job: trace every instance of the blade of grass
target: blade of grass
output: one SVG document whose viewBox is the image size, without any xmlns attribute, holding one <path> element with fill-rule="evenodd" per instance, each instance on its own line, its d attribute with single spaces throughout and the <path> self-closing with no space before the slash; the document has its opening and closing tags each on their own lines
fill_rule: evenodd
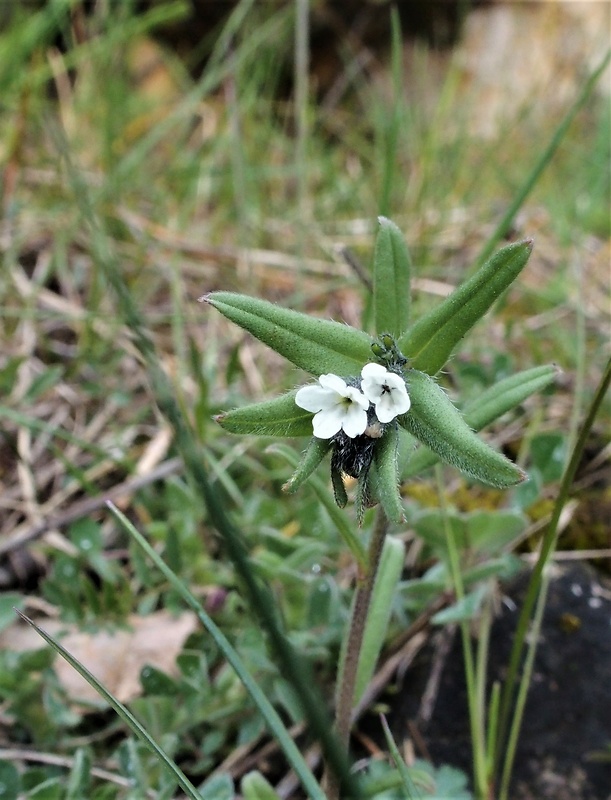
<svg viewBox="0 0 611 800">
<path fill-rule="evenodd" d="M 461 620 L 460 627 L 467 694 L 473 763 L 473 780 L 479 797 L 487 797 L 487 780 L 484 732 L 484 723 L 478 701 L 478 689 L 476 669 L 470 634 L 470 624 L 468 620 Z M 449 518 L 442 474 L 440 464 L 435 467 L 439 504 L 443 517 L 449 570 L 457 603 L 465 600 L 465 592 L 458 548 Z"/>
<path fill-rule="evenodd" d="M 175 763 L 156 742 L 131 712 L 107 690 L 89 670 L 75 658 L 58 642 L 41 628 L 32 620 L 16 608 L 15 610 L 19 617 L 33 628 L 46 642 L 54 650 L 72 666 L 106 701 L 123 721 L 132 731 L 160 760 L 169 771 L 173 774 L 183 791 L 193 800 L 203 800 L 202 796 Z"/>
<path fill-rule="evenodd" d="M 495 771 L 499 769 L 502 757 L 503 763 L 501 799 L 506 798 L 523 711 L 523 706 L 531 673 L 524 671 L 518 693 L 521 706 L 515 708 L 509 735 L 509 744 L 505 745 L 511 710 L 514 706 L 514 688 L 517 681 L 518 670 L 528 638 L 530 642 L 528 658 L 529 664 L 533 658 L 538 637 L 537 629 L 529 632 L 533 610 L 542 595 L 544 602 L 547 583 L 543 579 L 543 574 L 557 543 L 560 516 L 565 505 L 590 432 L 598 412 L 611 382 L 611 361 L 610 357 L 592 400 L 580 433 L 563 476 L 551 519 L 542 539 L 539 556 L 532 573 L 518 621 L 506 679 L 502 689 L 500 706 Z"/>
<path fill-rule="evenodd" d="M 257 579 L 256 571 L 245 548 L 242 534 L 230 518 L 226 509 L 227 501 L 211 483 L 194 431 L 177 403 L 172 386 L 161 364 L 150 334 L 144 323 L 143 317 L 123 279 L 119 259 L 110 247 L 110 241 L 93 207 L 88 187 L 73 164 L 63 132 L 50 124 L 58 150 L 65 163 L 77 204 L 90 235 L 90 247 L 94 261 L 105 277 L 115 296 L 119 313 L 125 324 L 131 329 L 135 344 L 145 363 L 158 407 L 174 428 L 177 449 L 183 459 L 186 470 L 200 493 L 208 511 L 211 523 L 222 537 L 226 550 L 243 584 L 250 606 L 258 616 L 261 624 L 266 631 L 285 678 L 290 682 L 300 702 L 313 734 L 319 741 L 327 762 L 338 779 L 345 796 L 361 798 L 360 785 L 350 772 L 346 750 L 340 744 L 332 729 L 323 699 L 318 691 L 308 663 L 298 656 L 279 625 L 276 601 L 269 589 Z"/>
<path fill-rule="evenodd" d="M 392 111 L 389 115 L 389 120 L 383 128 L 383 173 L 381 193 L 378 214 L 386 217 L 390 215 L 391 209 L 392 192 L 395 178 L 398 176 L 397 163 L 398 143 L 403 113 L 403 99 L 405 95 L 403 88 L 403 77 L 404 71 L 402 62 L 403 44 L 399 15 L 394 5 L 391 10 L 391 63 L 393 94 Z"/>
<path fill-rule="evenodd" d="M 168 566 L 124 514 L 113 504 L 109 502 L 106 505 L 137 544 L 150 559 L 188 605 L 193 609 L 201 623 L 211 636 L 246 688 L 266 722 L 271 732 L 284 752 L 291 766 L 301 781 L 304 788 L 314 800 L 324 800 L 324 795 L 312 773 L 276 711 L 250 674 L 234 648 L 206 612 L 197 599 L 180 579 Z"/>
<path fill-rule="evenodd" d="M 393 737 L 387 721 L 384 715 L 380 715 L 380 719 L 390 755 L 401 778 L 405 794 L 406 800 L 414 800 L 421 796 L 414 784 L 412 780 L 404 760 L 401 755 Z"/>
<path fill-rule="evenodd" d="M 518 211 L 538 181 L 544 170 L 550 162 L 574 118 L 587 101 L 595 86 L 611 59 L 611 50 L 609 50 L 599 66 L 592 72 L 575 101 L 555 131 L 548 145 L 540 156 L 526 180 L 515 196 L 512 202 L 483 248 L 478 259 L 478 264 L 484 263 L 492 254 L 496 246 L 508 232 Z"/>
</svg>

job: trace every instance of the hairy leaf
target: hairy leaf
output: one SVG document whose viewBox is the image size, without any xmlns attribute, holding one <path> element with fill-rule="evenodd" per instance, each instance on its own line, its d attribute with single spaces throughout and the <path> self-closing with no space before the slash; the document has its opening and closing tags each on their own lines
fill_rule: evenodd
<svg viewBox="0 0 611 800">
<path fill-rule="evenodd" d="M 430 376 L 415 370 L 411 370 L 406 373 L 412 405 L 409 412 L 399 418 L 399 422 L 405 429 L 433 451 L 443 460 L 475 479 L 498 488 L 506 488 L 525 480 L 526 476 L 523 471 L 480 439 L 467 424 L 445 393 Z"/>
<path fill-rule="evenodd" d="M 214 292 L 199 299 L 210 304 L 232 321 L 250 333 L 297 366 L 316 376 L 329 372 L 344 376 L 358 375 L 363 365 L 371 360 L 371 349 L 372 339 L 362 331 L 334 321 L 318 319 L 296 311 L 283 308 L 267 301 L 229 292 Z"/>
<path fill-rule="evenodd" d="M 310 442 L 298 465 L 296 470 L 290 479 L 283 485 L 282 489 L 289 493 L 294 493 L 309 478 L 331 448 L 331 440 L 325 440 L 313 437 Z"/>
<path fill-rule="evenodd" d="M 298 407 L 295 403 L 296 390 L 278 397 L 270 400 L 221 413 L 214 418 L 225 430 L 237 434 L 263 435 L 288 437 L 297 436 L 312 436 L 312 414 Z"/>
<path fill-rule="evenodd" d="M 380 228 L 375 243 L 373 278 L 374 314 L 375 329 L 378 334 L 388 333 L 396 338 L 406 331 L 409 321 L 411 261 L 405 240 L 397 225 L 382 215 L 379 219 Z"/>
<path fill-rule="evenodd" d="M 389 425 L 381 439 L 377 444 L 374 452 L 375 474 L 376 479 L 375 492 L 386 515 L 392 522 L 400 523 L 404 521 L 404 512 L 399 489 L 398 462 L 397 458 L 398 442 L 398 431 L 397 424 Z"/>
<path fill-rule="evenodd" d="M 521 403 L 534 393 L 542 390 L 554 381 L 559 371 L 556 366 L 542 366 L 520 372 L 506 378 L 482 392 L 477 399 L 466 405 L 463 411 L 465 421 L 474 431 L 479 431 Z M 427 447 L 422 447 L 411 455 L 400 476 L 403 480 L 417 475 L 436 464 L 439 457 Z"/>
<path fill-rule="evenodd" d="M 408 331 L 401 336 L 398 343 L 400 349 L 411 361 L 411 367 L 434 376 L 444 365 L 455 347 L 468 331 L 488 310 L 491 306 L 516 278 L 527 262 L 532 250 L 532 240 L 525 240 L 507 246 L 497 253 L 437 307 L 423 317 Z"/>
</svg>

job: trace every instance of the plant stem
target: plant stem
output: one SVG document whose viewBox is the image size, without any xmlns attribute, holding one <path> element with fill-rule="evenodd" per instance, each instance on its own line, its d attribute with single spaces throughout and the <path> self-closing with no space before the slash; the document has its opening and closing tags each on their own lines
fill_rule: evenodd
<svg viewBox="0 0 611 800">
<path fill-rule="evenodd" d="M 335 727 L 340 744 L 347 752 L 349 743 L 355 688 L 360 655 L 369 607 L 380 563 L 384 543 L 388 527 L 388 521 L 382 509 L 378 509 L 376 519 L 369 546 L 366 571 L 359 579 L 354 599 L 349 631 L 340 663 L 336 695 Z M 339 788 L 333 774 L 327 768 L 324 784 L 329 800 L 337 800 Z"/>
</svg>

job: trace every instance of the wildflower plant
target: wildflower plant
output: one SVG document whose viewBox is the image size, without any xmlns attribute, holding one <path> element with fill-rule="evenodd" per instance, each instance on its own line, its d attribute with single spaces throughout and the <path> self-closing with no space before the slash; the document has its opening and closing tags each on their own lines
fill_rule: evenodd
<svg viewBox="0 0 611 800">
<path fill-rule="evenodd" d="M 336 688 L 335 729 L 342 747 L 348 749 L 352 712 L 371 677 L 382 645 L 391 606 L 390 592 L 399 579 L 404 561 L 404 544 L 399 538 L 387 536 L 388 525 L 404 521 L 401 482 L 441 460 L 461 470 L 466 476 L 497 488 L 508 488 L 525 480 L 526 473 L 479 437 L 476 432 L 554 380 L 555 367 L 538 367 L 508 377 L 481 394 L 478 405 L 468 409 L 464 418 L 435 379 L 465 335 L 521 273 L 532 251 L 531 239 L 504 246 L 434 309 L 412 324 L 410 318 L 411 261 L 404 238 L 394 222 L 380 216 L 373 261 L 373 313 L 376 335 L 334 321 L 318 319 L 262 300 L 228 292 L 215 292 L 200 298 L 312 376 L 316 380 L 277 398 L 219 414 L 215 419 L 227 432 L 290 437 L 310 436 L 310 442 L 284 489 L 292 493 L 305 484 L 328 453 L 336 505 L 344 508 L 348 499 L 344 481 L 347 476 L 357 480 L 356 507 L 359 524 L 367 507 L 380 506 L 369 538 L 367 552 L 341 519 L 337 526 L 357 561 L 359 578 L 353 598 L 351 619 L 342 644 Z M 477 762 L 478 785 L 485 785 L 487 772 L 478 725 L 473 664 L 468 652 L 465 657 L 471 720 L 479 739 L 474 744 Z M 335 800 L 342 794 L 336 774 L 328 763 L 325 775 L 325 797 Z M 399 456 L 401 436 L 422 445 L 407 462 Z M 452 575 L 459 603 L 465 600 L 457 558 L 453 559 Z M 294 463 L 294 455 L 283 448 L 275 448 Z M 312 482 L 315 493 L 326 503 L 316 481 Z"/>
<path fill-rule="evenodd" d="M 388 519 L 398 523 L 404 518 L 400 487 L 399 436 L 409 436 L 420 442 L 429 458 L 443 460 L 469 476 L 493 487 L 506 488 L 524 481 L 526 473 L 479 437 L 450 400 L 435 378 L 464 336 L 514 280 L 527 263 L 532 247 L 531 239 L 508 245 L 498 252 L 437 307 L 410 326 L 410 256 L 402 234 L 393 222 L 380 216 L 373 263 L 373 305 L 376 336 L 338 322 L 319 319 L 262 300 L 227 292 L 214 292 L 200 298 L 300 368 L 312 374 L 317 381 L 277 398 L 223 413 L 215 417 L 220 426 L 233 433 L 312 438 L 297 469 L 284 488 L 290 493 L 302 486 L 329 452 L 331 456 L 331 476 L 337 505 L 344 507 L 347 501 L 344 476 L 357 479 L 357 513 L 360 521 L 365 508 L 380 503 Z M 550 382 L 555 371 L 551 366 L 518 374 L 487 393 L 484 425 L 523 401 L 529 394 Z"/>
</svg>

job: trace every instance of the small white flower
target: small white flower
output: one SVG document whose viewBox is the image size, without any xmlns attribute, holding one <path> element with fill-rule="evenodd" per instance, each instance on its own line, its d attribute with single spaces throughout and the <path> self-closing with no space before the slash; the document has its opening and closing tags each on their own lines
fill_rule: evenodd
<svg viewBox="0 0 611 800">
<path fill-rule="evenodd" d="M 392 372 L 387 371 L 385 367 L 376 363 L 369 363 L 364 366 L 361 372 L 362 379 L 361 388 L 366 398 L 375 405 L 375 412 L 378 419 L 381 423 L 387 423 L 391 421 L 397 416 L 405 413 L 409 410 L 411 403 L 404 381 L 400 376 Z"/>
<path fill-rule="evenodd" d="M 316 412 L 313 421 L 313 433 L 317 438 L 330 439 L 342 429 L 349 437 L 353 438 L 363 433 L 367 426 L 367 410 L 369 406 L 369 400 L 363 395 L 359 389 L 347 385 L 343 379 L 333 374 L 324 374 L 318 380 L 318 385 L 311 385 L 303 387 L 296 393 L 295 401 L 298 406 L 310 412 Z"/>
</svg>

